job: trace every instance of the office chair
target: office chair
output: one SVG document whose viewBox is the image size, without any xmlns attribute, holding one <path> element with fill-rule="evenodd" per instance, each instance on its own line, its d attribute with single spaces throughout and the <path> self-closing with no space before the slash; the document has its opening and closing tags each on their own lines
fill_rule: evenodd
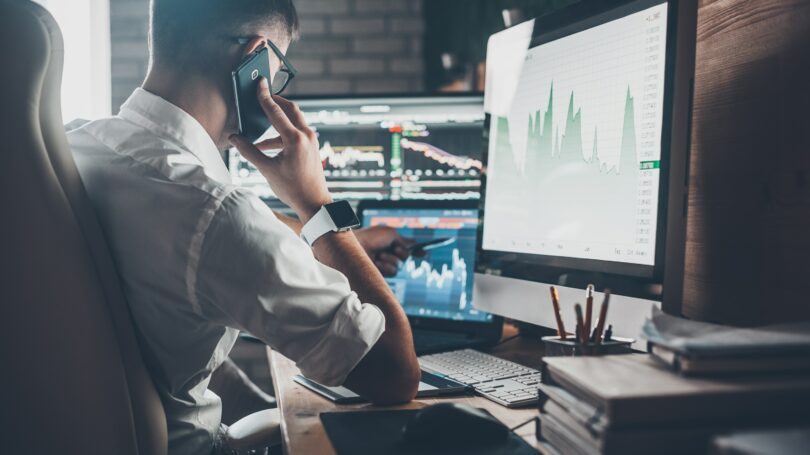
<svg viewBox="0 0 810 455">
<path fill-rule="evenodd" d="M 114 263 L 68 147 L 61 116 L 60 93 L 63 52 L 62 34 L 52 16 L 42 7 L 27 0 L 0 0 L 0 161 L 0 393 L 0 453 L 161 455 L 167 452 L 166 414 L 141 356 L 135 332 Z M 280 441 L 278 411 L 268 410 L 249 416 L 233 425 L 230 436 L 234 447 L 247 450 Z"/>
</svg>

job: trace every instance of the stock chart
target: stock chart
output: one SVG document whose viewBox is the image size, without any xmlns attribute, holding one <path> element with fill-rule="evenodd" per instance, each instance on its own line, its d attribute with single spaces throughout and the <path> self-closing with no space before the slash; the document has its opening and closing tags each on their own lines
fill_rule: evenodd
<svg viewBox="0 0 810 455">
<path fill-rule="evenodd" d="M 479 197 L 483 149 L 483 105 L 480 97 L 430 97 L 426 98 L 375 98 L 301 101 L 300 106 L 309 124 L 317 134 L 320 146 L 319 152 L 328 186 L 334 198 L 349 200 L 376 199 L 475 199 Z M 235 151 L 230 151 L 229 166 L 234 183 L 250 188 L 265 199 L 273 198 L 272 191 L 259 173 Z"/>
<path fill-rule="evenodd" d="M 406 199 L 418 198 L 425 199 L 475 199 L 479 197 L 480 185 L 480 176 L 483 166 L 481 159 L 484 143 L 480 131 L 481 127 L 433 125 L 429 128 L 425 127 L 411 130 L 402 128 L 401 135 L 394 138 L 397 143 L 395 147 L 401 157 L 402 197 Z"/>
<path fill-rule="evenodd" d="M 499 86 L 501 98 L 511 100 L 492 112 L 491 118 L 485 223 L 483 247 L 490 250 L 626 262 L 651 265 L 654 258 L 660 163 L 666 22 L 666 8 L 664 4 L 531 48 L 514 63 L 518 77 L 517 84 Z"/>
<path fill-rule="evenodd" d="M 404 307 L 407 314 L 450 319 L 484 320 L 489 316 L 474 309 L 471 304 L 478 210 L 421 209 L 415 210 L 389 209 L 366 210 L 364 217 L 364 226 L 387 226 L 396 228 L 399 233 L 418 242 L 444 238 L 454 239 L 449 244 L 429 251 L 424 257 L 411 257 L 404 261 L 396 275 L 386 280 Z"/>
</svg>

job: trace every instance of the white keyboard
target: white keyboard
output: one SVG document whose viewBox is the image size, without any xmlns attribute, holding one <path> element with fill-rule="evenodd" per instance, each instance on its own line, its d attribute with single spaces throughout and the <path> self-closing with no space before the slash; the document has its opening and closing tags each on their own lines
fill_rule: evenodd
<svg viewBox="0 0 810 455">
<path fill-rule="evenodd" d="M 507 407 L 518 407 L 537 403 L 537 386 L 540 382 L 540 371 L 470 349 L 459 350 L 423 356 L 419 357 L 420 367 L 429 372 L 452 379 L 456 381 L 473 387 L 476 393 Z"/>
</svg>

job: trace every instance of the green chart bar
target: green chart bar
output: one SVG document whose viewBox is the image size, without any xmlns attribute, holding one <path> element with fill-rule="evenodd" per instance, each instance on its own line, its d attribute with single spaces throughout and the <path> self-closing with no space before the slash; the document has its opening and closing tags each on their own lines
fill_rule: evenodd
<svg viewBox="0 0 810 455">
<path fill-rule="evenodd" d="M 391 162 L 390 160 L 391 168 L 391 175 L 401 175 L 402 165 L 402 157 L 401 144 L 402 134 L 398 132 L 394 132 L 391 137 Z"/>
</svg>

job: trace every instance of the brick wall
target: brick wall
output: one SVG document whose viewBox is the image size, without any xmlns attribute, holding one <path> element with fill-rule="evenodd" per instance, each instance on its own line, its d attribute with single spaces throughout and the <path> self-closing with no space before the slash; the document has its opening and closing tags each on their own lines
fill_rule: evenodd
<svg viewBox="0 0 810 455">
<path fill-rule="evenodd" d="M 421 14 L 421 0 L 296 0 L 301 22 L 302 40 L 291 47 L 290 55 L 300 72 L 300 77 L 291 88 L 291 93 L 366 93 L 418 91 L 422 89 L 423 74 L 422 49 L 422 38 L 424 24 Z"/>
<path fill-rule="evenodd" d="M 111 69 L 112 80 L 111 87 L 111 94 L 112 112 L 117 113 L 121 104 L 125 101 L 134 88 L 141 84 L 145 75 L 148 61 L 147 35 L 148 25 L 148 0 L 110 0 Z"/>
<path fill-rule="evenodd" d="M 423 0 L 295 0 L 301 20 L 302 39 L 291 47 L 289 55 L 299 71 L 299 76 L 289 88 L 291 94 L 387 93 L 421 91 L 423 82 L 422 39 L 424 27 L 421 4 Z M 147 42 L 148 0 L 110 0 L 112 49 L 112 111 L 117 112 L 121 104 L 136 86 L 141 83 L 147 67 Z"/>
</svg>

